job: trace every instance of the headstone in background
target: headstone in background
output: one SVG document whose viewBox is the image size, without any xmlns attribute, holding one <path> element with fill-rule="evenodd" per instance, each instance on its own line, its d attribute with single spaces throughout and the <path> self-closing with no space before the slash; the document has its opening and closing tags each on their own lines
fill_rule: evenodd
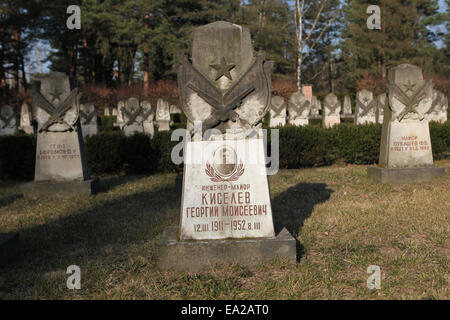
<svg viewBox="0 0 450 320">
<path fill-rule="evenodd" d="M 372 92 L 364 89 L 357 92 L 356 97 L 355 119 L 355 123 L 358 124 L 372 123 L 376 123 L 376 117 L 377 107 L 378 103 L 374 96 Z"/>
<path fill-rule="evenodd" d="M 104 116 L 110 116 L 110 112 L 109 107 L 105 107 L 104 112 Z"/>
<path fill-rule="evenodd" d="M 114 108 L 112 112 L 113 117 L 115 115 L 117 116 L 116 121 L 114 124 L 115 127 L 119 127 L 122 131 L 125 124 L 123 113 L 122 111 L 125 107 L 125 102 L 126 101 L 122 100 L 118 102 L 118 104 L 117 108 Z"/>
<path fill-rule="evenodd" d="M 20 125 L 19 128 L 27 134 L 34 134 L 34 128 L 32 125 L 32 115 L 30 111 L 29 105 L 27 103 L 23 103 L 21 107 L 20 121 Z"/>
<path fill-rule="evenodd" d="M 426 116 L 425 116 L 428 121 L 431 121 L 443 123 L 447 120 L 447 115 L 448 101 L 444 94 L 441 92 L 437 90 L 433 90 L 433 94 L 432 105 L 430 109 L 426 112 Z"/>
<path fill-rule="evenodd" d="M 152 107 L 150 102 L 144 100 L 144 101 L 141 102 L 142 113 L 143 123 L 144 133 L 149 134 L 152 138 L 154 135 L 154 116 L 155 112 L 153 108 Z"/>
<path fill-rule="evenodd" d="M 5 106 L 0 106 L 0 136 L 17 134 L 18 132 L 18 124 L 17 115 L 13 108 L 12 107 L 8 105 L 3 105 Z"/>
<path fill-rule="evenodd" d="M 336 95 L 332 93 L 329 93 L 324 99 L 322 116 L 323 126 L 326 128 L 330 128 L 337 124 L 340 124 L 340 119 L 341 105 Z"/>
<path fill-rule="evenodd" d="M 445 169 L 434 167 L 428 120 L 425 116 L 427 111 L 431 108 L 433 85 L 431 80 L 424 80 L 421 68 L 408 64 L 402 64 L 390 70 L 388 77 L 388 91 L 389 107 L 385 107 L 383 128 L 381 141 L 379 167 L 368 167 L 368 175 L 377 181 L 385 183 L 406 183 L 427 181 L 437 176 L 445 176 Z"/>
<path fill-rule="evenodd" d="M 343 115 L 349 116 L 347 115 L 352 115 L 352 109 L 350 96 L 346 95 L 344 98 L 343 111 Z"/>
<path fill-rule="evenodd" d="M 311 104 L 313 95 L 312 85 L 303 85 L 302 88 L 302 92 L 306 100 L 310 102 Z"/>
<path fill-rule="evenodd" d="M 306 98 L 304 94 L 299 92 L 294 92 L 289 101 L 288 108 L 289 120 L 289 124 L 300 126 L 304 126 L 309 124 L 309 115 L 311 107 L 310 102 Z"/>
<path fill-rule="evenodd" d="M 183 111 L 192 123 L 200 122 L 193 130 L 194 141 L 187 142 L 184 151 L 185 165 L 181 211 L 181 227 L 167 229 L 163 234 L 160 247 L 159 268 L 164 270 L 197 271 L 210 268 L 219 263 L 237 263 L 243 265 L 258 265 L 276 258 L 285 258 L 295 262 L 295 239 L 285 230 L 275 238 L 265 162 L 263 136 L 260 126 L 270 106 L 270 72 L 273 64 L 265 60 L 265 55 L 254 55 L 249 31 L 246 27 L 220 21 L 196 29 L 194 33 L 193 65 L 184 56 L 178 68 L 178 83 Z M 209 129 L 217 130 L 210 136 L 202 136 Z"/>
<path fill-rule="evenodd" d="M 141 108 L 139 100 L 136 98 L 128 98 L 125 102 L 125 106 L 120 109 L 124 123 L 122 129 L 126 136 L 130 136 L 136 133 L 144 133 L 142 108 Z"/>
<path fill-rule="evenodd" d="M 311 106 L 310 117 L 313 118 L 320 118 L 320 112 L 318 111 L 322 110 L 322 105 L 320 100 L 315 96 L 312 97 Z"/>
<path fill-rule="evenodd" d="M 180 108 L 176 105 L 170 105 L 170 114 L 181 114 L 182 112 Z"/>
<path fill-rule="evenodd" d="M 166 101 L 162 99 L 158 99 L 157 101 L 156 118 L 156 123 L 158 127 L 158 131 L 166 131 L 170 130 L 170 110 L 169 103 Z"/>
<path fill-rule="evenodd" d="M 80 120 L 83 138 L 89 135 L 94 135 L 98 133 L 97 112 L 96 108 L 95 108 L 94 104 L 90 103 L 85 103 L 87 104 L 81 104 L 80 107 Z"/>
<path fill-rule="evenodd" d="M 270 117 L 270 127 L 273 128 L 286 125 L 287 109 L 287 105 L 283 97 L 279 96 L 273 96 L 271 100 Z"/>
<path fill-rule="evenodd" d="M 89 180 L 87 169 L 84 146 L 79 118 L 79 100 L 81 95 L 77 89 L 71 91 L 68 76 L 62 73 L 54 73 L 47 77 L 42 79 L 40 92 L 33 92 L 33 116 L 38 124 L 35 171 L 35 181 L 24 185 L 23 190 L 25 196 L 41 196 L 50 197 L 65 194 L 71 195 L 76 194 L 91 194 L 96 192 L 97 180 Z"/>
<path fill-rule="evenodd" d="M 377 99 L 377 123 L 378 123 L 382 124 L 384 120 L 384 112 L 386 104 L 386 94 L 384 93 L 379 95 L 378 95 L 376 99 Z"/>
</svg>

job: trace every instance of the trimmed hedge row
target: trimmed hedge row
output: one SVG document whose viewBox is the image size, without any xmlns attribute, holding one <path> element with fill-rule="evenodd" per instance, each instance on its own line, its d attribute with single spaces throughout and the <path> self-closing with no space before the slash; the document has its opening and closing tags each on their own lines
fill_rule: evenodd
<svg viewBox="0 0 450 320">
<path fill-rule="evenodd" d="M 358 164 L 373 164 L 378 162 L 382 126 L 378 124 L 358 125 L 342 124 L 327 130 L 317 126 L 296 127 L 292 126 L 287 126 L 280 129 L 280 168 L 295 168 L 324 166 L 339 162 Z M 121 131 L 110 131 L 87 137 L 85 144 L 89 171 L 93 175 L 111 174 L 124 172 L 130 174 L 149 174 L 157 172 L 177 172 L 182 170 L 182 165 L 174 165 L 171 160 L 172 148 L 179 142 L 171 141 L 171 131 L 163 132 L 157 132 L 153 138 L 143 134 L 136 134 L 127 138 Z M 36 141 L 36 137 L 31 135 L 0 136 L 0 179 L 8 179 L 29 180 L 33 179 Z M 450 155 L 450 121 L 444 124 L 430 123 L 430 132 L 434 159 L 441 159 Z"/>
</svg>

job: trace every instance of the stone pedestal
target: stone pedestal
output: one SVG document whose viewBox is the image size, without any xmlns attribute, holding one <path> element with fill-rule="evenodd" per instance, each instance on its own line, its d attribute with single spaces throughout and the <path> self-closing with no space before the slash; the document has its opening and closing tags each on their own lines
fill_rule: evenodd
<svg viewBox="0 0 450 320">
<path fill-rule="evenodd" d="M 178 241 L 179 228 L 175 227 L 169 227 L 164 232 L 160 241 L 159 250 L 160 254 L 158 264 L 160 270 L 166 271 L 170 270 L 188 272 L 197 272 L 211 269 L 218 264 L 225 264 L 236 263 L 246 266 L 254 266 L 269 262 L 275 259 L 284 259 L 292 263 L 296 263 L 296 241 L 285 228 L 275 237 L 259 239 L 242 239 L 238 240 L 234 239 L 195 241 Z"/>
<path fill-rule="evenodd" d="M 13 262 L 19 258 L 20 253 L 19 234 L 17 233 L 8 233 L 6 234 L 0 234 L 0 267 L 5 266 Z"/>
<path fill-rule="evenodd" d="M 434 178 L 439 177 L 445 177 L 445 168 L 428 167 L 430 168 L 390 168 L 372 167 L 368 167 L 367 170 L 368 176 L 375 181 L 381 183 L 418 183 L 430 181 Z"/>
<path fill-rule="evenodd" d="M 55 197 L 66 196 L 92 195 L 98 192 L 99 179 L 91 179 L 89 180 L 58 181 L 49 181 L 31 182 L 24 184 L 21 188 L 23 194 L 25 198 Z"/>
</svg>

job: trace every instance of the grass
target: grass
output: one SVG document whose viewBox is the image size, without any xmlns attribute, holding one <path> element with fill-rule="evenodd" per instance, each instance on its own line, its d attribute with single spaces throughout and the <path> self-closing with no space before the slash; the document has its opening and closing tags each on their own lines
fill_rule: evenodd
<svg viewBox="0 0 450 320">
<path fill-rule="evenodd" d="M 250 268 L 237 265 L 220 266 L 208 272 L 193 273 L 160 272 L 156 269 L 159 239 L 165 227 L 178 224 L 179 213 L 174 174 L 160 174 L 151 176 L 111 177 L 102 179 L 102 192 L 90 198 L 77 198 L 26 200 L 20 196 L 18 183 L 0 182 L 0 232 L 20 231 L 21 253 L 19 261 L 0 270 L 0 299 L 449 299 L 449 261 L 450 187 L 449 183 L 450 161 L 437 161 L 438 166 L 447 168 L 447 177 L 423 184 L 395 185 L 375 184 L 367 178 L 365 166 L 331 167 L 297 170 L 282 170 L 270 179 L 274 223 L 278 232 L 285 226 L 298 240 L 298 263 L 292 264 L 282 261 Z M 81 267 L 81 290 L 67 290 L 66 285 L 66 268 L 74 264 Z M 381 290 L 369 290 L 366 286 L 368 265 L 378 265 L 381 269 Z"/>
</svg>

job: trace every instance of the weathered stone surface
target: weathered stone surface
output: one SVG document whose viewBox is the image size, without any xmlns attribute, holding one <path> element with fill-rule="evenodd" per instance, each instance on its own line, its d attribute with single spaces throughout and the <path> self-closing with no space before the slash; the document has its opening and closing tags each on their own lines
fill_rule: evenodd
<svg viewBox="0 0 450 320">
<path fill-rule="evenodd" d="M 384 112 L 386 105 L 387 100 L 386 99 L 386 94 L 384 93 L 377 96 L 377 123 L 378 123 L 382 124 L 384 120 Z"/>
<path fill-rule="evenodd" d="M 0 267 L 2 267 L 12 263 L 20 257 L 20 252 L 19 233 L 0 233 Z"/>
<path fill-rule="evenodd" d="M 286 124 L 287 112 L 287 105 L 283 97 L 277 96 L 273 96 L 271 101 L 270 116 L 270 127 L 273 128 L 280 126 L 284 126 Z"/>
<path fill-rule="evenodd" d="M 171 270 L 183 272 L 199 272 L 213 269 L 218 264 L 228 264 L 235 263 L 246 266 L 255 266 L 266 263 L 269 263 L 275 259 L 282 259 L 291 263 L 296 263 L 296 241 L 285 228 L 275 237 L 260 239 L 244 239 L 236 240 L 232 239 L 220 240 L 198 241 L 180 241 L 177 239 L 178 227 L 169 227 L 164 232 L 160 242 L 159 249 L 158 266 L 160 270 L 165 271 Z"/>
<path fill-rule="evenodd" d="M 240 238 L 252 238 L 273 237 L 274 233 L 269 191 L 265 167 L 263 139 L 239 139 L 237 140 L 227 140 L 195 142 L 188 142 L 185 151 L 185 165 L 188 170 L 184 173 L 180 240 L 194 240 Z"/>
<path fill-rule="evenodd" d="M 0 107 L 0 136 L 17 134 L 18 132 L 18 123 L 17 116 L 14 110 L 11 106 L 7 105 Z"/>
<path fill-rule="evenodd" d="M 297 92 L 292 94 L 288 104 L 289 123 L 293 125 L 300 126 L 304 126 L 309 124 L 309 115 L 311 108 L 311 104 L 306 98 L 303 93 Z"/>
<path fill-rule="evenodd" d="M 249 30 L 244 27 L 227 22 L 219 21 L 197 28 L 194 33 L 193 53 L 192 66 L 185 56 L 180 62 L 178 73 L 179 92 L 183 111 L 188 119 L 188 127 L 193 130 L 195 121 L 202 122 L 202 132 L 214 127 L 222 132 L 233 129 L 242 130 L 242 128 L 251 129 L 261 126 L 262 121 L 270 106 L 270 71 L 272 67 L 272 63 L 265 61 L 265 55 L 258 55 L 254 57 Z"/>
<path fill-rule="evenodd" d="M 27 134 L 34 134 L 34 129 L 31 122 L 32 120 L 32 115 L 30 111 L 30 109 L 27 103 L 23 103 L 21 107 L 20 124 L 19 129 L 23 131 Z"/>
<path fill-rule="evenodd" d="M 109 107 L 106 107 L 104 110 L 104 116 L 110 116 L 110 111 Z"/>
<path fill-rule="evenodd" d="M 444 168 L 426 167 L 428 168 L 389 168 L 371 167 L 367 167 L 368 176 L 379 183 L 390 183 L 394 184 L 409 183 L 417 183 L 426 182 L 438 177 L 444 178 L 446 176 Z"/>
<path fill-rule="evenodd" d="M 89 135 L 94 135 L 98 133 L 97 112 L 96 108 L 95 108 L 94 104 L 90 103 L 85 103 L 87 104 L 81 104 L 80 107 L 80 120 L 83 138 Z"/>
<path fill-rule="evenodd" d="M 143 121 L 144 133 L 149 134 L 152 138 L 154 135 L 154 119 L 155 111 L 152 107 L 150 102 L 144 100 L 141 103 L 142 110 L 143 114 Z"/>
<path fill-rule="evenodd" d="M 311 105 L 311 109 L 310 113 L 311 117 L 316 118 L 320 116 L 320 115 L 319 111 L 322 110 L 322 105 L 320 100 L 315 96 L 312 97 Z"/>
<path fill-rule="evenodd" d="M 113 108 L 112 111 L 111 115 L 113 116 L 117 116 L 118 118 L 119 112 L 118 114 L 117 108 Z"/>
<path fill-rule="evenodd" d="M 430 109 L 426 112 L 425 116 L 428 121 L 431 121 L 443 123 L 447 121 L 448 100 L 445 95 L 441 92 L 437 90 L 433 90 L 432 103 L 432 105 Z"/>
<path fill-rule="evenodd" d="M 170 110 L 169 103 L 166 101 L 162 99 L 158 99 L 157 101 L 156 118 L 156 123 L 158 127 L 158 131 L 166 131 L 170 130 Z"/>
<path fill-rule="evenodd" d="M 116 127 L 118 127 L 122 130 L 125 124 L 123 115 L 122 111 L 125 107 L 125 102 L 124 100 L 120 100 L 118 103 L 117 109 L 113 109 L 112 114 L 116 116 L 117 116 L 116 121 L 114 125 Z"/>
<path fill-rule="evenodd" d="M 324 128 L 328 128 L 332 127 L 337 124 L 340 124 L 340 119 L 341 105 L 336 95 L 332 93 L 329 93 L 325 98 L 323 106 L 322 119 Z"/>
<path fill-rule="evenodd" d="M 343 114 L 346 115 L 352 115 L 352 109 L 350 96 L 346 95 L 344 98 L 343 110 Z"/>
<path fill-rule="evenodd" d="M 69 78 L 63 74 L 57 73 L 46 78 L 42 78 L 41 85 L 42 94 L 38 92 L 33 92 L 33 111 L 38 124 L 38 132 L 36 154 L 35 182 L 44 181 L 69 181 L 78 180 L 83 181 L 88 179 L 86 161 L 84 151 L 84 146 L 79 119 L 79 102 L 80 96 L 76 90 L 70 92 Z"/>
<path fill-rule="evenodd" d="M 357 92 L 356 99 L 355 124 L 359 124 L 372 123 L 376 123 L 376 115 L 378 103 L 374 96 L 372 92 L 365 89 Z"/>
<path fill-rule="evenodd" d="M 181 114 L 182 112 L 182 110 L 176 105 L 170 105 L 170 114 Z"/>
<path fill-rule="evenodd" d="M 136 98 L 128 98 L 125 102 L 125 106 L 120 109 L 123 118 L 124 124 L 122 128 L 126 136 L 130 136 L 137 132 L 142 133 L 144 132 L 143 119 L 143 113 L 140 104 L 139 100 Z"/>
<path fill-rule="evenodd" d="M 380 182 L 399 180 L 399 182 L 408 181 L 426 181 L 437 175 L 441 174 L 442 170 L 433 168 L 433 158 L 428 121 L 425 116 L 426 112 L 431 108 L 432 100 L 432 82 L 423 79 L 422 70 L 418 67 L 407 64 L 403 64 L 390 70 L 388 78 L 388 96 L 389 104 L 385 109 L 380 151 L 380 168 L 369 169 L 369 176 Z M 392 170 L 394 169 L 406 169 L 404 170 Z"/>
</svg>

